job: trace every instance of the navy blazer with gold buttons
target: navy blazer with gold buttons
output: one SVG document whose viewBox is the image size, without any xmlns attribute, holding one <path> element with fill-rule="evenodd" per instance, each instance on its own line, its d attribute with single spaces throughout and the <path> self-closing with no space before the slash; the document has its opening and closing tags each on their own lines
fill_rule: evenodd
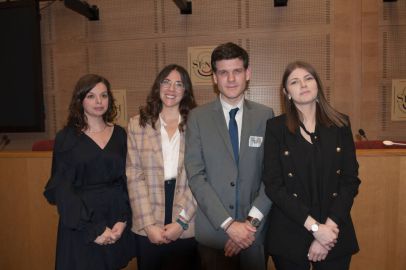
<svg viewBox="0 0 406 270">
<path fill-rule="evenodd" d="M 263 181 L 265 185 L 265 191 L 273 203 L 269 218 L 269 225 L 266 243 L 268 253 L 272 255 L 278 255 L 290 260 L 300 262 L 307 260 L 307 256 L 313 237 L 311 233 L 306 230 L 304 223 L 310 212 L 310 198 L 306 186 L 308 181 L 305 167 L 307 163 L 303 160 L 305 155 L 300 152 L 298 131 L 294 134 L 289 131 L 286 125 L 286 114 L 268 120 L 266 130 L 264 149 L 264 160 Z M 323 161 L 322 171 L 318 172 L 322 183 L 321 220 L 317 220 L 322 223 L 329 217 L 337 223 L 340 230 L 337 243 L 327 256 L 326 260 L 356 253 L 359 249 L 350 213 L 354 198 L 357 194 L 360 181 L 358 177 L 358 164 L 356 159 L 355 150 L 351 129 L 349 126 L 339 127 L 334 126 L 328 127 L 318 126 L 321 154 Z"/>
</svg>

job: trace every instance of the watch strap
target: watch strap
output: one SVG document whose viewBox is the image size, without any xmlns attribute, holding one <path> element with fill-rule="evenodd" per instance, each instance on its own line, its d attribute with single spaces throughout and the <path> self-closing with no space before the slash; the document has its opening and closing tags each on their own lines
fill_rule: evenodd
<svg viewBox="0 0 406 270">
<path fill-rule="evenodd" d="M 185 222 L 184 222 L 179 218 L 177 218 L 176 221 L 182 228 L 183 230 L 187 230 L 189 228 L 189 224 Z"/>
</svg>

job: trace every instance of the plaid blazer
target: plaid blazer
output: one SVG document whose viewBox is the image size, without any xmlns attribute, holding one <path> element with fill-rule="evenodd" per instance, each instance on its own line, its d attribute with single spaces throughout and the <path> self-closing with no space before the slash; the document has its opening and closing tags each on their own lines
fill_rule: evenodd
<svg viewBox="0 0 406 270">
<path fill-rule="evenodd" d="M 165 210 L 164 169 L 160 128 L 160 123 L 159 118 L 155 125 L 157 130 L 148 125 L 144 128 L 139 125 L 139 116 L 135 116 L 130 119 L 128 127 L 128 148 L 126 165 L 127 183 L 128 190 L 132 212 L 132 230 L 137 234 L 146 236 L 145 227 L 154 224 L 164 227 Z M 181 211 L 184 210 L 188 219 L 189 226 L 188 230 L 184 231 L 180 238 L 187 238 L 194 237 L 194 218 L 197 205 L 189 187 L 184 166 L 184 153 L 185 139 L 183 131 L 180 135 L 180 148 L 178 166 L 172 216 L 173 222 L 178 218 Z"/>
</svg>

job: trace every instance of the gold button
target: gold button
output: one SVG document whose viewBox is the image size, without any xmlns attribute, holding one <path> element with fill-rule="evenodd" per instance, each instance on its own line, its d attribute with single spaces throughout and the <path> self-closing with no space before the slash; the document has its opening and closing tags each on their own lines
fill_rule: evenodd
<svg viewBox="0 0 406 270">
<path fill-rule="evenodd" d="M 339 147 L 337 147 L 336 150 L 336 152 L 341 152 L 341 148 Z"/>
<path fill-rule="evenodd" d="M 341 170 L 339 169 L 335 172 L 339 175 L 341 174 Z"/>
<path fill-rule="evenodd" d="M 291 194 L 295 197 L 297 197 L 299 196 L 295 193 Z"/>
<path fill-rule="evenodd" d="M 293 176 L 293 174 L 292 173 L 288 173 L 288 177 L 292 178 Z"/>
<path fill-rule="evenodd" d="M 336 192 L 332 194 L 333 197 L 337 197 L 338 196 L 338 192 L 337 194 Z"/>
<path fill-rule="evenodd" d="M 284 155 L 287 156 L 290 154 L 289 151 L 284 151 Z"/>
</svg>

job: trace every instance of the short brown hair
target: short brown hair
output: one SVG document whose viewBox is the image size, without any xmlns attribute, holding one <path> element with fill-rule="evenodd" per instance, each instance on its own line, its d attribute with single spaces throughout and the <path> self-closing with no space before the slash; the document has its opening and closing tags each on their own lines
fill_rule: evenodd
<svg viewBox="0 0 406 270">
<path fill-rule="evenodd" d="M 243 61 L 243 65 L 245 69 L 247 69 L 249 65 L 249 57 L 247 51 L 241 47 L 234 43 L 230 42 L 227 43 L 223 44 L 222 44 L 216 47 L 213 51 L 211 55 L 211 61 L 212 71 L 215 72 L 217 71 L 217 67 L 216 65 L 217 61 L 234 59 L 237 58 L 241 59 Z"/>
</svg>

